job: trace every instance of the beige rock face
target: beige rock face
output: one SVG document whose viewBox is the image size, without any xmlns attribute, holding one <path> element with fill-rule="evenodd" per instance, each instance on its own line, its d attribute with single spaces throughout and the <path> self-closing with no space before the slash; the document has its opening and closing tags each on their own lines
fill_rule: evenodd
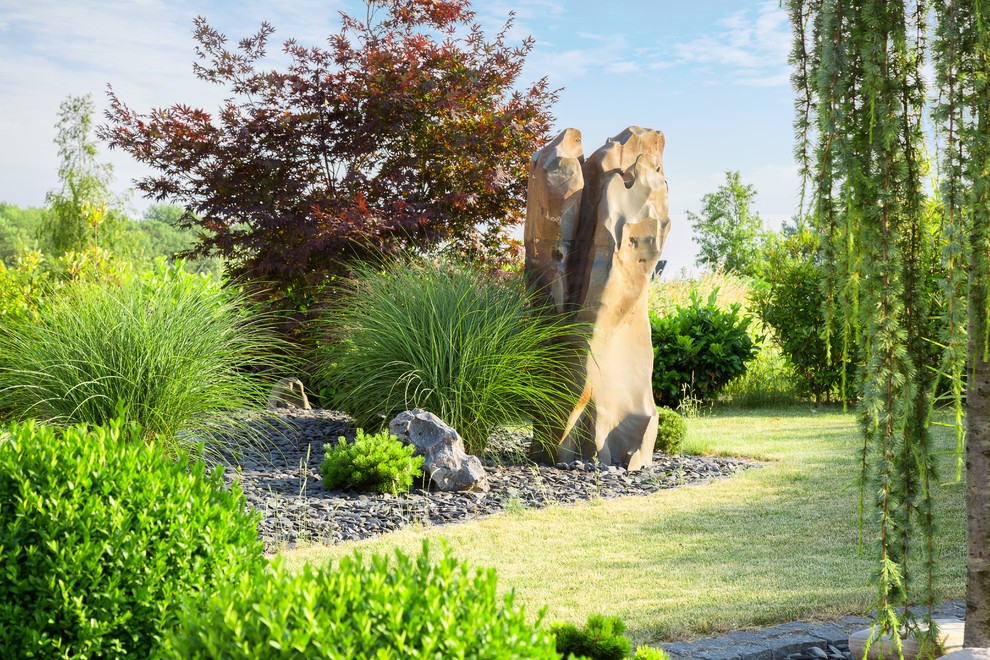
<svg viewBox="0 0 990 660">
<path fill-rule="evenodd" d="M 568 378 L 578 402 L 566 423 L 548 422 L 538 424 L 549 445 L 534 446 L 533 457 L 546 463 L 596 457 L 605 463 L 618 459 L 632 471 L 651 462 L 658 418 L 651 389 L 653 357 L 648 316 L 648 282 L 656 266 L 669 226 L 667 188 L 662 165 L 663 135 L 657 131 L 631 126 L 583 160 L 579 132 L 569 128 L 533 157 L 530 169 L 526 238 L 526 280 L 541 291 L 549 307 L 586 327 L 575 339 L 584 354 L 577 364 L 562 366 L 562 377 Z"/>
<path fill-rule="evenodd" d="M 525 253 L 525 269 L 527 280 L 536 285 L 558 312 L 562 312 L 568 293 L 565 264 L 573 242 L 579 219 L 584 181 L 582 170 L 583 156 L 580 132 L 569 128 L 534 156 L 529 170 L 527 217 L 524 231 Z"/>
<path fill-rule="evenodd" d="M 983 648 L 967 647 L 965 648 L 948 653 L 942 657 L 946 660 L 990 660 L 990 648 Z"/>
<path fill-rule="evenodd" d="M 307 410 L 311 409 L 302 381 L 296 378 L 283 378 L 276 383 L 271 392 L 269 397 L 268 404 L 268 408 L 299 408 Z"/>
</svg>

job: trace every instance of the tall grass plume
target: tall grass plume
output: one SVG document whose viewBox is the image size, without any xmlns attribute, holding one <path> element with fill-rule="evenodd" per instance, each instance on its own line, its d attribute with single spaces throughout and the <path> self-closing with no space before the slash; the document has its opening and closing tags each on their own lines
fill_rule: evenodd
<svg viewBox="0 0 990 660">
<path fill-rule="evenodd" d="M 147 438 L 178 454 L 237 425 L 240 411 L 263 406 L 268 387 L 250 371 L 275 368 L 272 338 L 264 318 L 247 314 L 238 293 L 206 278 L 195 277 L 164 265 L 154 272 L 131 277 L 119 285 L 105 283 L 70 287 L 56 295 L 34 322 L 13 324 L 0 337 L 0 351 L 4 356 L 4 368 L 0 370 L 0 408 L 7 407 L 20 419 L 32 418 L 63 426 L 81 423 L 104 425 L 122 413 L 142 426 Z"/>
<path fill-rule="evenodd" d="M 562 340 L 575 330 L 531 311 L 529 296 L 518 275 L 505 279 L 494 279 L 465 264 L 443 260 L 400 261 L 383 270 L 361 269 L 350 294 L 322 320 L 324 329 L 333 339 L 324 352 L 324 378 L 332 384 L 334 406 L 354 416 L 365 429 L 383 425 L 401 411 L 418 407 L 434 413 L 459 432 L 469 452 L 481 454 L 489 436 L 497 427 L 530 419 L 535 415 L 547 418 L 565 416 L 572 395 L 567 383 L 554 375 L 572 351 Z"/>
</svg>

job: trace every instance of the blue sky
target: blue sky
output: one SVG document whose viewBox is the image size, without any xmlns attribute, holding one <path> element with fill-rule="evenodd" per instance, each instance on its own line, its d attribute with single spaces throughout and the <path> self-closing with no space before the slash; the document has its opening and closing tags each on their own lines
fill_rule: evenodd
<svg viewBox="0 0 990 660">
<path fill-rule="evenodd" d="M 700 211 L 700 198 L 723 182 L 725 170 L 740 170 L 743 182 L 753 184 L 758 192 L 755 205 L 766 226 L 775 228 L 797 211 L 800 180 L 792 154 L 793 95 L 788 80 L 789 25 L 778 1 L 588 0 L 475 0 L 476 19 L 491 36 L 502 26 L 510 11 L 517 12 L 511 42 L 532 35 L 537 40 L 521 79 L 524 84 L 547 75 L 552 88 L 564 88 L 552 109 L 559 130 L 569 127 L 580 129 L 587 154 L 631 124 L 662 130 L 666 138 L 664 165 L 669 186 L 672 227 L 661 257 L 668 260 L 667 277 L 693 267 L 696 250 L 685 211 Z M 192 22 L 198 14 L 233 41 L 255 33 L 263 20 L 276 28 L 268 55 L 277 63 L 282 40 L 294 37 L 303 45 L 325 45 L 326 36 L 339 30 L 339 10 L 363 16 L 362 0 L 225 1 L 209 0 L 0 0 L 0 200 L 22 206 L 43 206 L 46 192 L 57 186 L 58 155 L 52 141 L 59 102 L 69 95 L 93 94 L 102 120 L 108 82 L 125 103 L 141 112 L 179 102 L 215 111 L 225 91 L 195 79 Z M 113 164 L 120 192 L 147 172 L 122 153 L 103 150 L 99 159 Z M 136 195 L 130 201 L 136 215 L 150 202 Z"/>
</svg>

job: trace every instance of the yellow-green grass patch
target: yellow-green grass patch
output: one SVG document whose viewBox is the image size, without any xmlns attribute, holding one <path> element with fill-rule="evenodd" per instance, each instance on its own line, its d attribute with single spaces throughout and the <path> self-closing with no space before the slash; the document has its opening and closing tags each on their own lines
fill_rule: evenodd
<svg viewBox="0 0 990 660">
<path fill-rule="evenodd" d="M 701 453 L 748 456 L 768 463 L 741 476 L 704 485 L 667 490 L 653 495 L 513 512 L 452 526 L 411 528 L 363 542 L 301 548 L 282 555 L 297 570 L 305 562 L 320 564 L 357 550 L 369 553 L 417 552 L 426 536 L 436 548 L 443 541 L 451 553 L 475 566 L 496 567 L 501 589 L 513 589 L 531 617 L 546 606 L 545 622 L 566 621 L 582 624 L 591 612 L 621 616 L 633 644 L 652 643 L 786 621 L 862 613 L 875 592 L 868 582 L 873 567 L 872 526 L 867 525 L 863 554 L 858 556 L 858 488 L 850 486 L 858 472 L 859 434 L 854 414 L 795 407 L 769 411 L 723 411 L 689 420 L 688 448 Z M 938 588 L 945 597 L 961 597 L 965 583 L 964 491 L 960 484 L 939 489 L 938 510 L 941 522 Z M 954 475 L 954 457 L 944 456 L 946 480 Z M 954 447 L 954 435 L 938 432 L 939 443 Z M 873 515 L 867 493 L 867 521 Z"/>
</svg>

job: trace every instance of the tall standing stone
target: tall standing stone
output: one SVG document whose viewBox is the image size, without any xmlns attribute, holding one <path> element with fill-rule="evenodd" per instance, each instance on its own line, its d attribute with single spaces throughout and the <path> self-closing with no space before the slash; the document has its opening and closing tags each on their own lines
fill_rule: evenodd
<svg viewBox="0 0 990 660">
<path fill-rule="evenodd" d="M 669 228 L 667 188 L 662 165 L 663 135 L 657 131 L 631 126 L 584 160 L 578 130 L 568 128 L 532 158 L 529 175 L 529 195 L 525 233 L 527 282 L 539 290 L 547 305 L 581 327 L 573 339 L 581 355 L 574 364 L 562 365 L 562 375 L 572 386 L 577 404 L 565 420 L 537 420 L 537 436 L 545 439 L 544 444 L 533 443 L 533 457 L 540 461 L 553 462 L 596 457 L 605 464 L 617 458 L 632 471 L 652 462 L 658 417 L 651 389 L 653 357 L 648 314 L 648 285 Z"/>
</svg>

